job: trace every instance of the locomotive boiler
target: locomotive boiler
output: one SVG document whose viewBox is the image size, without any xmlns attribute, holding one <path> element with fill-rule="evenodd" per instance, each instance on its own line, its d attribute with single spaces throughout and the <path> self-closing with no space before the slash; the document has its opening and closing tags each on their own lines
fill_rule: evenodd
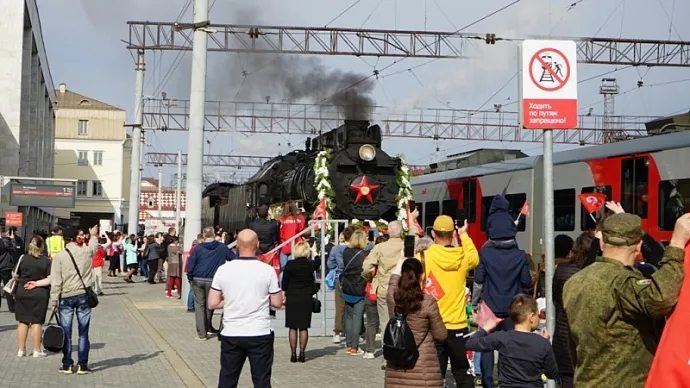
<svg viewBox="0 0 690 388">
<path fill-rule="evenodd" d="M 248 220 L 253 218 L 257 207 L 264 204 L 275 205 L 291 200 L 298 202 L 310 216 L 319 201 L 315 183 L 317 176 L 314 165 L 320 151 L 330 150 L 330 158 L 327 168 L 335 206 L 334 214 L 329 215 L 334 219 L 395 219 L 397 210 L 396 197 L 398 193 L 397 172 L 401 165 L 401 160 L 386 153 L 381 149 L 382 137 L 380 127 L 361 120 L 346 120 L 343 125 L 306 141 L 305 149 L 278 156 L 265 163 L 257 173 L 242 185 L 219 183 L 208 186 L 203 194 L 202 222 L 206 225 L 219 225 L 228 230 L 237 230 L 245 227 Z"/>
</svg>

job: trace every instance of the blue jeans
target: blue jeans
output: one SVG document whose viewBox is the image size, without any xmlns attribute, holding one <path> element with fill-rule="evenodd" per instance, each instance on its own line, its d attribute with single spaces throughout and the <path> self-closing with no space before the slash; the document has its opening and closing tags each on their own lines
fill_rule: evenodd
<svg viewBox="0 0 690 388">
<path fill-rule="evenodd" d="M 481 357 L 482 353 L 480 352 L 474 352 L 474 356 L 473 361 L 474 366 L 475 376 L 479 377 L 482 375 L 481 372 L 481 365 L 480 367 L 481 361 Z"/>
<path fill-rule="evenodd" d="M 147 259 L 143 258 L 140 258 L 138 262 L 140 273 L 140 275 L 144 277 L 148 277 L 148 266 Z"/>
<path fill-rule="evenodd" d="M 480 363 L 481 368 L 482 384 L 482 388 L 493 388 L 493 380 L 494 358 L 494 351 L 490 352 L 486 352 L 481 354 Z M 514 329 L 514 325 L 510 318 L 508 317 L 498 325 L 494 332 L 503 331 L 509 331 Z"/>
<path fill-rule="evenodd" d="M 279 256 L 280 266 L 280 275 L 279 280 L 283 281 L 282 280 L 283 271 L 288 261 L 292 259 L 292 258 L 291 254 L 285 254 L 281 252 L 280 252 Z"/>
<path fill-rule="evenodd" d="M 358 302 L 353 304 L 345 302 L 344 327 L 346 338 L 346 346 L 355 349 L 359 349 L 359 342 L 362 324 L 362 319 L 364 314 L 365 304 L 365 300 L 361 300 Z"/>
<path fill-rule="evenodd" d="M 74 314 L 76 311 L 78 326 L 78 365 L 87 366 L 90 347 L 89 336 L 89 330 L 91 314 L 91 309 L 88 304 L 86 294 L 60 299 L 58 312 L 59 314 L 59 323 L 65 333 L 65 340 L 63 350 L 63 357 L 62 362 L 63 366 L 70 366 L 74 364 L 72 357 L 72 323 Z"/>
<path fill-rule="evenodd" d="M 188 296 L 187 307 L 188 310 L 193 310 L 195 309 L 194 300 L 193 290 L 190 282 L 189 292 Z"/>
</svg>

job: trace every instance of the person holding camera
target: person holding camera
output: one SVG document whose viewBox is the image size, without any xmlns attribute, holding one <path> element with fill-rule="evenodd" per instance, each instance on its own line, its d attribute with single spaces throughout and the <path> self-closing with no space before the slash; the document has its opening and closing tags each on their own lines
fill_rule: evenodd
<svg viewBox="0 0 690 388">
<path fill-rule="evenodd" d="M 23 253 L 17 249 L 18 245 L 16 239 L 15 232 L 16 228 L 11 228 L 6 232 L 3 228 L 0 240 L 0 280 L 4 286 L 6 284 L 12 279 L 12 272 L 15 268 L 18 258 Z M 15 305 L 13 295 L 5 292 L 8 308 L 11 313 L 14 313 L 15 309 Z M 0 300 L 0 307 L 1 305 L 1 298 Z"/>
</svg>

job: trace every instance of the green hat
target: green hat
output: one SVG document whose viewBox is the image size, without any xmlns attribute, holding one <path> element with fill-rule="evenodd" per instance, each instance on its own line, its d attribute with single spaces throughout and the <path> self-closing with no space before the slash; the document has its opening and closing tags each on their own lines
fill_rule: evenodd
<svg viewBox="0 0 690 388">
<path fill-rule="evenodd" d="M 607 217 L 602 226 L 602 234 L 604 243 L 615 246 L 631 246 L 636 244 L 641 240 L 643 233 L 640 217 L 636 215 L 627 213 L 619 213 Z"/>
</svg>

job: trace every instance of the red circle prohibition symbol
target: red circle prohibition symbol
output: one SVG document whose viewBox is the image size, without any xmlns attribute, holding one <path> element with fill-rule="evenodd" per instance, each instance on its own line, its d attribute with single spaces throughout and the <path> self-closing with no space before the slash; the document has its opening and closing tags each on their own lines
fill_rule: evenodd
<svg viewBox="0 0 690 388">
<path fill-rule="evenodd" d="M 554 48 L 544 48 L 534 54 L 530 61 L 529 68 L 530 77 L 533 83 L 540 89 L 549 92 L 554 92 L 564 87 L 567 83 L 570 77 L 570 64 L 566 56 L 560 51 Z M 541 54 L 546 52 L 551 52 L 559 55 L 563 58 L 565 65 L 565 69 L 567 70 L 565 78 L 558 76 L 554 70 L 541 58 Z M 542 85 L 536 80 L 532 70 L 535 61 L 539 62 L 542 68 L 549 72 L 557 86 L 549 88 Z"/>
</svg>

